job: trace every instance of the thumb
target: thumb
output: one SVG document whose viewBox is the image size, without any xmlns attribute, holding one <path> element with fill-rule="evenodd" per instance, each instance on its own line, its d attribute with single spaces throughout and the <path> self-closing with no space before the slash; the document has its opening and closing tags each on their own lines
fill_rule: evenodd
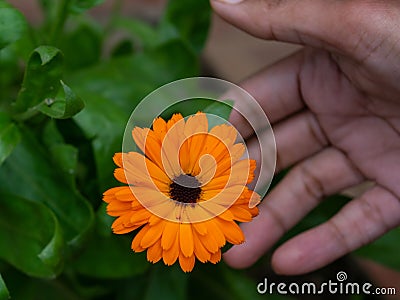
<svg viewBox="0 0 400 300">
<path fill-rule="evenodd" d="M 358 43 L 360 38 L 354 38 L 361 23 L 368 21 L 368 11 L 361 1 L 337 1 L 315 0 L 304 0 L 300 1 L 292 0 L 211 0 L 211 4 L 215 12 L 227 21 L 247 32 L 257 37 L 307 45 L 319 48 L 324 48 L 328 50 L 336 50 L 340 52 L 350 52 Z M 358 6 L 363 6 L 364 10 Z"/>
</svg>

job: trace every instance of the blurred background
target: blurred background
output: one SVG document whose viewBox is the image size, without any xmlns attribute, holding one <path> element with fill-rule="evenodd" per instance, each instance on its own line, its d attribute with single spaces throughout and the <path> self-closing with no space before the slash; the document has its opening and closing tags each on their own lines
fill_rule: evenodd
<svg viewBox="0 0 400 300">
<path fill-rule="evenodd" d="M 205 47 L 202 53 L 202 57 L 205 69 L 213 75 L 227 80 L 236 83 L 257 71 L 264 66 L 266 66 L 294 52 L 301 47 L 299 46 L 283 43 L 258 39 L 251 36 L 232 26 L 214 14 L 212 17 L 212 25 L 210 29 Z M 157 23 L 161 16 L 167 3 L 167 0 L 138 0 L 128 1 L 121 1 L 121 10 L 123 15 L 132 18 L 138 18 L 154 24 Z M 36 1 L 22 0 L 12 0 L 11 3 L 17 7 L 34 23 L 39 23 L 42 17 Z M 102 4 L 90 10 L 90 14 L 98 20 L 104 23 L 108 20 L 114 1 L 108 0 Z"/>
<path fill-rule="evenodd" d="M 366 249 L 364 259 L 351 255 L 343 258 L 322 270 L 303 276 L 290 277 L 278 276 L 273 273 L 269 265 L 270 252 L 253 268 L 237 274 L 221 271 L 224 275 L 224 284 L 219 286 L 203 278 L 202 288 L 216 289 L 215 293 L 210 295 L 216 299 L 225 299 L 227 295 L 232 295 L 238 299 L 254 299 L 255 295 L 256 283 L 261 281 L 266 276 L 273 282 L 306 282 L 310 281 L 319 282 L 329 279 L 335 278 L 337 272 L 344 271 L 355 281 L 362 282 L 370 280 L 378 287 L 396 287 L 400 293 L 400 274 L 389 265 L 384 266 L 380 263 L 374 261 L 374 254 L 393 256 L 391 260 L 400 260 L 398 253 L 391 248 L 393 241 L 393 236 L 389 242 L 385 241 L 370 251 Z M 200 54 L 200 74 L 219 78 L 238 83 L 246 77 L 300 49 L 299 46 L 270 41 L 265 41 L 252 37 L 228 24 L 216 15 L 212 14 L 210 27 L 204 47 Z M 167 0 L 148 0 L 118 1 L 106 0 L 101 4 L 90 9 L 87 13 L 100 24 L 107 26 L 116 10 L 127 18 L 140 20 L 151 25 L 157 25 L 167 6 Z M 95 290 L 107 279 L 103 278 L 97 281 L 89 276 L 87 272 L 83 272 L 85 276 L 81 277 L 75 277 L 66 273 L 61 276 L 68 278 L 67 282 L 73 282 L 79 278 L 80 282 L 75 282 L 75 289 L 70 299 L 82 297 L 82 299 L 114 299 L 105 292 L 103 296 L 100 290 Z M 21 11 L 31 24 L 40 24 L 43 19 L 43 14 L 37 1 L 27 0 L 13 0 L 8 2 Z M 113 35 L 109 38 L 105 47 L 105 53 L 112 51 L 112 47 L 125 33 L 114 31 Z M 400 299 L 400 295 L 394 296 L 353 296 L 349 295 L 339 298 L 343 299 Z M 177 281 L 166 279 L 170 271 L 157 271 L 157 275 L 146 273 L 142 276 L 161 276 L 159 282 L 172 282 L 172 286 Z M 141 299 L 141 297 L 127 291 L 118 294 L 119 299 Z M 318 298 L 304 295 L 291 299 L 340 299 L 334 296 L 325 295 Z M 188 293 L 193 299 L 196 292 L 196 281 L 191 280 L 189 284 Z M 193 276 L 195 279 L 213 272 L 212 266 L 203 267 L 202 274 Z M 237 285 L 233 291 L 224 295 L 224 285 L 230 285 Z M 266 299 L 288 299 L 278 296 L 264 295 Z M 129 290 L 129 279 L 122 282 L 123 289 Z M 32 294 L 30 299 L 51 299 L 37 295 Z M 18 287 L 18 283 L 9 283 L 3 273 L 7 284 L 14 288 Z M 241 278 L 249 278 L 249 282 L 244 284 Z M 79 297 L 74 293 L 80 288 L 81 293 Z M 171 276 L 179 277 L 174 270 Z M 23 275 L 14 275 L 13 279 L 18 278 Z M 170 58 L 180 60 L 179 56 Z M 113 285 L 120 283 L 114 280 Z M 187 296 L 179 296 L 181 300 Z M 147 295 L 147 299 L 154 299 Z M 248 291 L 253 287 L 252 293 Z M 85 292 L 88 296 L 84 298 Z M 162 293 L 159 297 L 163 299 Z M 79 52 L 79 48 L 74 49 Z M 124 297 L 124 293 L 129 296 Z"/>
</svg>

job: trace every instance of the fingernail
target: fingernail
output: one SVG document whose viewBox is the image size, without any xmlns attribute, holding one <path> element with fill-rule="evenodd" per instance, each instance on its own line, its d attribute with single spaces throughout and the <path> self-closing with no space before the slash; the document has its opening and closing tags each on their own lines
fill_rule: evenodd
<svg viewBox="0 0 400 300">
<path fill-rule="evenodd" d="M 220 2 L 228 4 L 237 4 L 245 0 L 215 0 L 213 1 Z"/>
</svg>

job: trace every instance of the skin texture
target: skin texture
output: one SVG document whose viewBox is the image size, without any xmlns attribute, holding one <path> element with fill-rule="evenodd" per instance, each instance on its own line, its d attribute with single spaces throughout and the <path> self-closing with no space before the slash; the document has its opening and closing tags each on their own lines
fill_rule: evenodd
<svg viewBox="0 0 400 300">
<path fill-rule="evenodd" d="M 261 71 L 243 82 L 241 86 L 258 100 L 272 123 L 277 145 L 277 171 L 293 166 L 288 175 L 269 193 L 260 206 L 260 215 L 252 222 L 242 226 L 247 242 L 231 248 L 224 256 L 226 262 L 234 268 L 245 268 L 252 264 L 272 246 L 284 233 L 298 222 L 326 196 L 367 180 L 375 184 L 359 197 L 352 200 L 333 217 L 317 227 L 300 234 L 278 248 L 272 256 L 272 266 L 277 273 L 290 275 L 307 273 L 324 266 L 338 258 L 376 239 L 400 224 L 400 1 L 284 0 L 280 1 L 248 0 L 233 4 L 212 0 L 211 4 L 215 12 L 227 21 L 257 37 L 306 45 L 303 50 Z M 233 114 L 232 121 L 247 139 L 250 146 L 255 145 L 250 128 L 239 115 Z"/>
</svg>

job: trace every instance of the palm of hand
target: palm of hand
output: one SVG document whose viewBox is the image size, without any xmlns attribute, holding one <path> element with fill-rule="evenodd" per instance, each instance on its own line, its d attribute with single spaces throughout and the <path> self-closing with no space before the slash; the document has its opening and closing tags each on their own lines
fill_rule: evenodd
<svg viewBox="0 0 400 300">
<path fill-rule="evenodd" d="M 273 256 L 273 263 L 276 270 L 285 273 L 304 273 L 320 267 L 353 250 L 372 241 L 389 230 L 400 224 L 400 174 L 398 170 L 400 165 L 400 102 L 393 101 L 394 96 L 382 97 L 366 92 L 382 89 L 386 94 L 390 87 L 363 85 L 367 80 L 357 75 L 362 73 L 324 50 L 306 49 L 249 80 L 244 86 L 251 90 L 263 80 L 266 84 L 265 91 L 255 91 L 274 125 L 278 153 L 277 170 L 296 164 L 285 179 L 271 192 L 260 208 L 260 217 L 251 224 L 246 224 L 243 228 L 247 237 L 247 243 L 228 252 L 224 257 L 232 266 L 243 267 L 252 263 L 280 238 L 282 234 L 294 225 L 322 200 L 323 196 L 338 192 L 345 188 L 367 180 L 373 181 L 375 186 L 347 205 L 335 216 L 324 224 L 292 239 L 278 249 Z M 292 68 L 295 79 L 287 81 L 293 83 L 292 87 L 273 88 L 274 76 L 279 79 L 283 69 L 285 74 L 288 68 Z M 347 75 L 342 71 L 347 69 L 351 71 Z M 259 228 L 269 228 L 267 232 Z"/>
<path fill-rule="evenodd" d="M 267 196 L 260 206 L 260 215 L 252 222 L 243 225 L 247 243 L 231 248 L 225 255 L 225 260 L 234 267 L 245 267 L 251 265 L 289 229 L 299 221 L 327 195 L 335 193 L 366 180 L 372 181 L 376 184 L 359 197 L 351 201 L 328 221 L 293 238 L 278 248 L 271 259 L 275 271 L 286 274 L 301 274 L 314 270 L 359 247 L 374 240 L 389 230 L 400 225 L 400 62 L 400 32 L 398 22 L 400 14 L 400 5 L 398 1 L 245 1 L 238 5 L 226 5 L 218 1 L 212 1 L 213 8 L 225 19 L 247 32 L 264 39 L 273 39 L 312 46 L 271 66 L 245 81 L 242 86 L 259 101 L 273 125 L 277 149 L 277 170 L 295 165 L 284 178 Z M 253 138 L 246 122 L 234 113 L 232 120 L 248 140 L 251 150 Z"/>
<path fill-rule="evenodd" d="M 320 143 L 328 144 L 344 153 L 352 164 L 351 168 L 366 179 L 374 182 L 400 199 L 400 174 L 395 174 L 400 166 L 400 97 L 395 101 L 397 95 L 387 95 L 388 99 L 380 95 L 368 94 L 368 91 L 380 91 L 383 95 L 391 87 L 362 84 L 368 80 L 354 76 L 357 71 L 348 66 L 341 64 L 327 52 L 310 50 L 304 53 L 303 69 L 300 73 L 300 85 L 303 101 L 315 118 L 318 125 L 313 128 L 321 138 Z M 346 74 L 341 71 L 347 69 L 354 74 Z M 378 77 L 375 82 L 379 81 Z"/>
</svg>

